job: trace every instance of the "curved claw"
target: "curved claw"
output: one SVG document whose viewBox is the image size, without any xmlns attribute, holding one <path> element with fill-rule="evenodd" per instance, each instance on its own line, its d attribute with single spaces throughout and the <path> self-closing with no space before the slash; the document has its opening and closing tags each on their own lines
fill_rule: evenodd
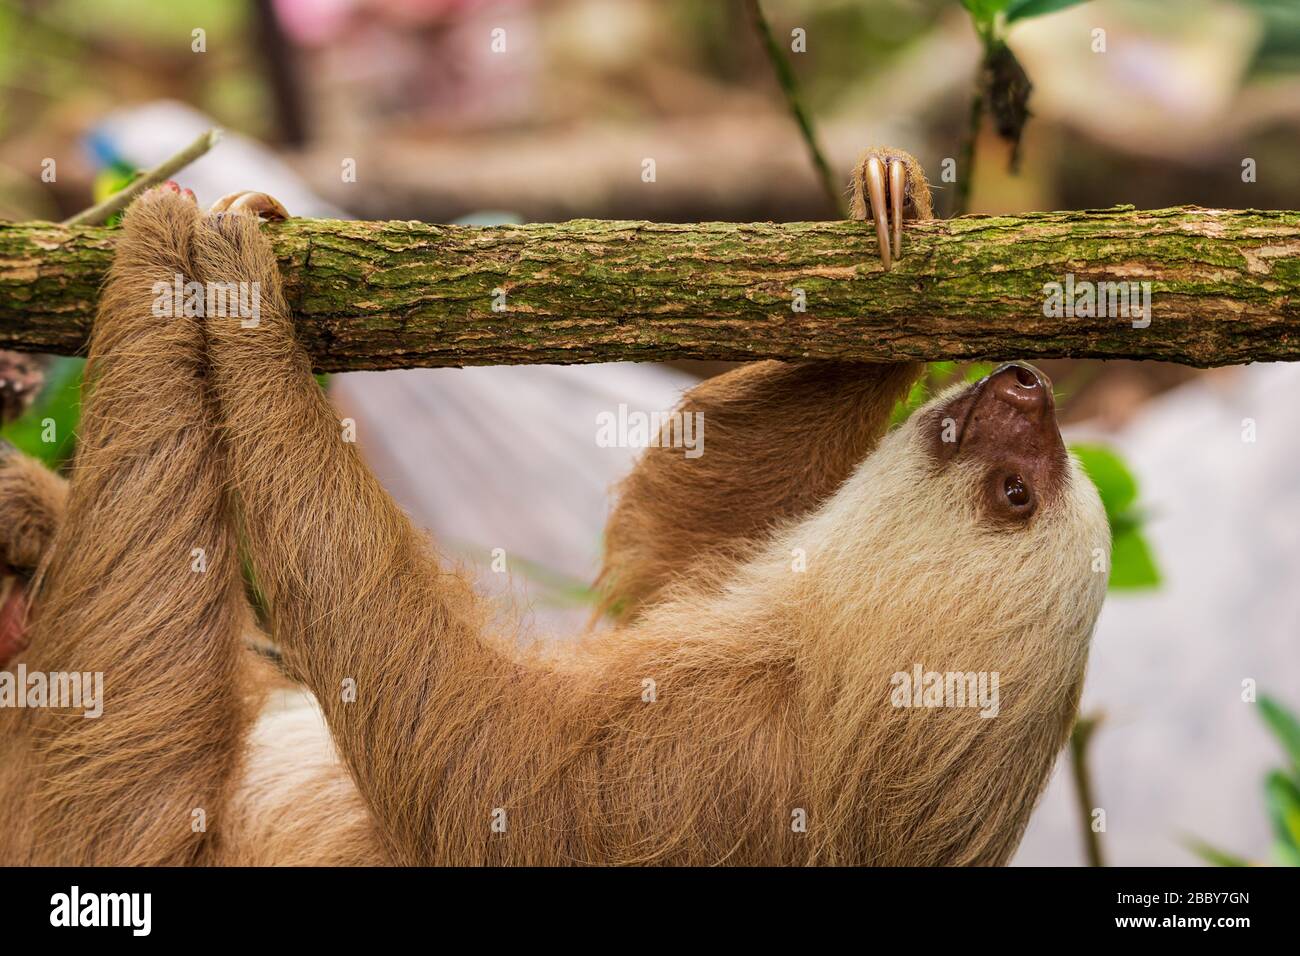
<svg viewBox="0 0 1300 956">
<path fill-rule="evenodd" d="M 905 188 L 905 170 L 903 164 L 897 160 L 891 160 L 889 164 L 889 189 L 893 230 L 893 256 L 895 260 L 901 258 L 902 225 Z"/>
<path fill-rule="evenodd" d="M 244 190 L 228 194 L 214 202 L 208 210 L 209 214 L 226 212 L 250 215 L 272 221 L 282 221 L 288 219 L 289 215 L 281 203 L 269 194 L 248 190 Z"/>
<path fill-rule="evenodd" d="M 886 193 L 883 163 L 875 156 L 870 156 L 866 164 L 866 176 L 872 214 L 875 224 L 881 258 L 886 272 L 892 267 L 885 197 Z"/>
<path fill-rule="evenodd" d="M 912 156 L 900 150 L 885 148 L 872 148 L 855 169 L 851 215 L 857 219 L 871 219 L 875 225 L 881 262 L 886 270 L 891 269 L 894 262 L 901 258 L 903 219 L 909 214 L 918 219 L 927 219 L 933 216 L 929 186 L 921 166 Z"/>
</svg>

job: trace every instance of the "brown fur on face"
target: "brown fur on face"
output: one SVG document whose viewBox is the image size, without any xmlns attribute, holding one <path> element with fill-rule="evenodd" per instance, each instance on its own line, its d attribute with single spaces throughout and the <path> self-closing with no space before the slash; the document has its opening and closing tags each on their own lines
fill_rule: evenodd
<svg viewBox="0 0 1300 956">
<path fill-rule="evenodd" d="M 1094 549 L 1109 546 L 1104 514 L 1091 486 L 1069 462 L 1060 494 L 1015 530 L 989 522 L 976 503 L 985 467 L 972 459 L 934 460 L 926 410 L 882 438 L 890 407 L 916 374 L 916 367 L 756 364 L 687 395 L 686 408 L 705 411 L 710 442 L 702 459 L 653 448 L 620 490 L 603 578 L 622 625 L 568 644 L 520 647 L 487 631 L 488 609 L 463 578 L 448 569 L 367 470 L 316 383 L 294 335 L 275 260 L 254 219 L 238 214 L 200 218 L 175 196 L 131 212 L 92 344 L 93 384 L 68 506 L 37 595 L 28 665 L 105 670 L 107 696 L 103 721 L 0 714 L 0 796 L 19 810 L 0 838 L 0 861 L 102 862 L 699 863 L 1002 863 L 1014 848 L 1075 710 L 1088 641 L 1106 583 L 1091 567 Z M 322 736 L 310 707 L 267 707 L 266 684 L 239 639 L 249 625 L 232 546 L 237 522 L 288 668 L 316 697 L 329 737 Z M 259 282 L 262 321 L 252 329 L 231 318 L 157 321 L 146 313 L 149 283 L 178 271 L 197 281 Z M 918 664 L 929 670 L 997 671 L 1003 676 L 1001 712 L 893 707 L 892 678 Z M 209 547 L 208 572 L 190 572 L 192 547 Z M 191 829 L 193 808 L 206 809 L 207 831 Z"/>
</svg>

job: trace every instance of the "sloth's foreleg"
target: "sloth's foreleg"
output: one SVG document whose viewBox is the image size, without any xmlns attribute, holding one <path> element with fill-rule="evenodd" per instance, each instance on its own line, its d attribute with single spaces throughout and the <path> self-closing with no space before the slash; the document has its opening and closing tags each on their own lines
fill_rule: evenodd
<svg viewBox="0 0 1300 956">
<path fill-rule="evenodd" d="M 923 368 L 920 363 L 876 364 L 829 362 L 788 363 L 769 361 L 747 365 L 706 381 L 688 392 L 674 413 L 692 417 L 702 453 L 693 458 L 666 442 L 648 449 L 617 490 L 617 503 L 606 527 L 604 561 L 600 578 L 603 606 L 616 620 L 628 621 L 678 587 L 715 588 L 780 524 L 803 517 L 827 499 L 872 449 L 888 426 L 891 409 L 906 393 Z"/>
<path fill-rule="evenodd" d="M 76 864 L 185 864 L 211 859 L 239 752 L 246 711 L 238 666 L 239 634 L 246 612 L 233 535 L 225 515 L 224 466 L 216 438 L 214 409 L 205 392 L 205 357 L 201 323 L 178 309 L 159 315 L 159 289 L 172 290 L 192 277 L 188 253 L 197 208 L 172 185 L 145 195 L 128 212 L 93 331 L 78 446 L 65 512 L 35 586 L 30 644 L 17 661 L 29 675 L 41 674 L 51 690 L 77 682 L 79 705 L 64 697 L 22 710 L 4 734 L 3 802 L 18 834 L 0 854 L 5 860 Z"/>
<path fill-rule="evenodd" d="M 460 814 L 445 791 L 470 792 L 465 780 L 484 781 L 493 762 L 492 737 L 511 726 L 540 681 L 483 637 L 487 610 L 464 578 L 440 566 L 424 539 L 371 474 L 312 374 L 310 360 L 295 338 L 275 257 L 253 213 L 278 211 L 278 204 L 259 193 L 230 196 L 195 231 L 195 264 L 207 281 L 244 283 L 258 291 L 258 317 L 208 317 L 212 377 L 219 399 L 246 549 L 288 668 L 315 692 L 336 742 L 393 858 L 404 863 L 430 862 L 468 832 L 486 836 L 489 806 L 475 808 L 472 822 Z"/>
<path fill-rule="evenodd" d="M 618 489 L 618 501 L 607 526 L 601 579 L 602 608 L 618 621 L 628 621 L 677 587 L 714 588 L 778 525 L 800 518 L 820 505 L 871 451 L 888 426 L 891 411 L 924 369 L 922 363 L 871 364 L 820 361 L 796 363 L 764 362 L 747 365 L 703 383 L 687 393 L 675 413 L 691 417 L 700 454 L 690 456 L 669 440 L 649 448 Z M 852 173 L 852 218 L 875 222 L 880 259 L 886 271 L 901 257 L 903 220 L 932 218 L 930 190 L 920 164 L 906 152 L 889 148 L 871 148 L 865 152 Z"/>
</svg>

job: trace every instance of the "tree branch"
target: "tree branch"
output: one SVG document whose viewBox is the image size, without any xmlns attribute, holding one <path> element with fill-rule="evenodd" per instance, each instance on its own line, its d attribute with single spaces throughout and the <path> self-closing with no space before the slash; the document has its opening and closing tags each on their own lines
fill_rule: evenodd
<svg viewBox="0 0 1300 956">
<path fill-rule="evenodd" d="M 827 358 L 870 360 L 1072 357 L 1158 359 L 1207 366 L 1266 360 L 1300 360 L 1300 213 L 1179 208 L 1146 212 L 1122 207 L 1104 211 L 1047 213 L 1016 217 L 969 217 L 907 225 L 903 261 L 890 273 L 881 269 L 871 224 L 858 222 L 665 224 L 580 220 L 565 223 L 481 228 L 390 222 L 295 220 L 265 227 L 279 258 L 301 338 L 322 371 L 430 366 L 680 359 Z M 71 354 L 83 349 L 117 234 L 112 229 L 0 223 L 0 347 Z M 1151 326 L 1136 329 L 1129 317 L 1045 317 L 1045 283 L 1064 282 L 1068 272 L 1078 282 L 1151 282 Z M 792 311 L 796 288 L 805 290 L 806 312 Z"/>
</svg>

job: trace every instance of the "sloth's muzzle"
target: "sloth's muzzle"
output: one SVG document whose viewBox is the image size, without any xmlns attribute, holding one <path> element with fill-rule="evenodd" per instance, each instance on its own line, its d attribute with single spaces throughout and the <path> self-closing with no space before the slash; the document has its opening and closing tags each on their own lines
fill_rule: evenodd
<svg viewBox="0 0 1300 956">
<path fill-rule="evenodd" d="M 957 458 L 984 461 L 998 469 L 1030 479 L 1045 498 L 1061 484 L 1067 459 L 1065 448 L 1058 428 L 1050 379 L 1038 370 L 1024 363 L 1007 363 L 956 395 L 953 399 L 936 409 L 936 419 L 931 423 L 932 451 L 938 462 L 946 463 Z"/>
</svg>

